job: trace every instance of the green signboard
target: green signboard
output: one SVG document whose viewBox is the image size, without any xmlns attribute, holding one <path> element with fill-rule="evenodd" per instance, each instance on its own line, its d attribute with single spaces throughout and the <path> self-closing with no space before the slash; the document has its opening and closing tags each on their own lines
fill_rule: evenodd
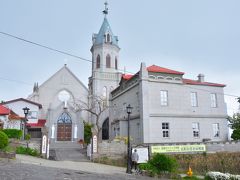
<svg viewBox="0 0 240 180">
<path fill-rule="evenodd" d="M 203 145 L 181 145 L 165 146 L 152 146 L 151 148 L 151 152 L 154 153 L 176 153 L 180 152 L 178 153 L 191 152 L 202 152 L 206 151 L 206 146 L 202 144 Z"/>
</svg>

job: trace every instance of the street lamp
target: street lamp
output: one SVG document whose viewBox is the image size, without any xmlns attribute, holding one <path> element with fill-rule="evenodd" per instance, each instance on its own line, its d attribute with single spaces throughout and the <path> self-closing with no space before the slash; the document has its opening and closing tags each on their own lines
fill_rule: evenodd
<svg viewBox="0 0 240 180">
<path fill-rule="evenodd" d="M 23 141 L 25 139 L 26 131 L 26 124 L 28 120 L 27 121 L 27 116 L 29 112 L 30 109 L 27 107 L 23 108 L 23 109 L 25 117 L 24 121 L 23 134 Z"/>
<path fill-rule="evenodd" d="M 130 104 L 126 107 L 126 108 L 128 116 L 128 150 L 127 165 L 127 173 L 130 174 L 131 174 L 131 159 L 130 155 L 131 157 L 130 141 L 130 115 L 132 112 L 132 108 Z"/>
</svg>

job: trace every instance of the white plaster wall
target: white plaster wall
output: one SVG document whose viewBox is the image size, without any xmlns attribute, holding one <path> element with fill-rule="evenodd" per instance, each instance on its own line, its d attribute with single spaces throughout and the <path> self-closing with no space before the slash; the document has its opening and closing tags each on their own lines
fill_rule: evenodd
<svg viewBox="0 0 240 180">
<path fill-rule="evenodd" d="M 228 130 L 226 124 L 226 119 L 216 118 L 192 118 L 166 117 L 151 117 L 149 122 L 151 131 L 151 133 L 149 133 L 150 137 L 150 141 L 144 143 L 166 143 L 173 142 L 171 143 L 180 142 L 202 142 L 203 139 L 211 139 L 211 141 L 227 141 Z M 162 131 L 162 124 L 163 122 L 167 122 L 169 123 L 169 127 L 170 137 L 168 138 L 163 138 Z M 200 131 L 200 136 L 197 138 L 193 137 L 192 123 L 194 122 L 198 122 L 199 123 Z M 214 123 L 219 123 L 220 132 L 220 136 L 216 138 L 213 137 L 213 131 L 212 124 Z"/>
<path fill-rule="evenodd" d="M 227 116 L 226 107 L 224 100 L 223 92 L 223 88 L 218 87 L 204 86 L 192 85 L 188 85 L 168 83 L 152 82 L 148 82 L 149 94 L 149 114 L 156 114 L 177 115 L 200 116 L 216 116 L 221 117 Z M 168 90 L 168 106 L 161 106 L 160 102 L 160 90 Z M 198 102 L 198 107 L 191 107 L 190 93 L 193 92 L 197 92 Z M 212 108 L 210 100 L 210 93 L 217 93 L 217 108 Z"/>
<path fill-rule="evenodd" d="M 143 87 L 143 89 L 148 89 L 149 98 L 148 105 L 144 104 L 144 109 L 148 108 L 149 116 L 148 121 L 142 120 L 146 123 L 148 122 L 149 129 L 144 128 L 144 136 L 148 135 L 149 137 L 144 139 L 144 143 L 184 142 L 201 142 L 203 138 L 208 138 L 214 141 L 226 141 L 228 134 L 227 122 L 226 118 L 227 116 L 226 105 L 224 101 L 223 88 L 217 87 L 206 86 L 184 85 L 172 83 L 162 83 L 154 81 L 150 81 L 147 83 L 147 87 Z M 170 122 L 170 138 L 163 138 L 162 131 L 162 122 Z M 200 138 L 193 138 L 192 131 L 192 122 L 198 122 L 200 126 Z M 161 106 L 160 91 L 163 90 L 168 90 L 168 106 Z M 219 123 L 220 127 L 220 138 L 213 138 L 213 133 L 212 124 L 214 123 Z M 197 92 L 198 102 L 198 107 L 191 107 L 190 93 L 193 92 Z M 212 109 L 211 105 L 210 98 L 210 93 L 217 93 L 217 107 Z"/>
</svg>

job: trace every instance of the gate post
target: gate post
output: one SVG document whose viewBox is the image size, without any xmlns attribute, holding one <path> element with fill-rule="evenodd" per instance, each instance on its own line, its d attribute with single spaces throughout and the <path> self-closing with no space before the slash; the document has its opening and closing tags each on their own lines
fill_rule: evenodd
<svg viewBox="0 0 240 180">
<path fill-rule="evenodd" d="M 49 155 L 49 144 L 48 131 L 46 127 L 43 127 L 42 130 L 42 134 L 41 149 L 41 153 L 43 158 L 47 159 Z"/>
</svg>

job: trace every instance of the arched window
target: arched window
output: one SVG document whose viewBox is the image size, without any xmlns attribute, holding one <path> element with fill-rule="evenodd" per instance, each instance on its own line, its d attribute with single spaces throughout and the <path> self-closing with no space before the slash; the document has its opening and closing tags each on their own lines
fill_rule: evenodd
<svg viewBox="0 0 240 180">
<path fill-rule="evenodd" d="M 103 87 L 103 91 L 102 94 L 105 99 L 107 96 L 107 87 L 105 87 L 107 86 Z"/>
<path fill-rule="evenodd" d="M 111 37 L 109 33 L 106 35 L 106 42 L 111 42 Z"/>
<path fill-rule="evenodd" d="M 115 58 L 115 68 L 117 71 L 118 67 L 118 61 L 116 56 Z"/>
<path fill-rule="evenodd" d="M 96 68 L 100 68 L 100 55 L 98 54 L 96 62 Z"/>
<path fill-rule="evenodd" d="M 61 124 L 64 123 L 64 124 L 67 123 L 72 123 L 72 122 L 71 118 L 69 114 L 65 112 L 63 112 L 59 117 L 57 121 L 57 123 Z"/>
<path fill-rule="evenodd" d="M 106 67 L 109 68 L 111 67 L 111 58 L 109 54 L 106 56 Z"/>
<path fill-rule="evenodd" d="M 109 118 L 108 118 L 103 122 L 102 129 L 102 140 L 108 140 L 109 138 Z"/>
</svg>

